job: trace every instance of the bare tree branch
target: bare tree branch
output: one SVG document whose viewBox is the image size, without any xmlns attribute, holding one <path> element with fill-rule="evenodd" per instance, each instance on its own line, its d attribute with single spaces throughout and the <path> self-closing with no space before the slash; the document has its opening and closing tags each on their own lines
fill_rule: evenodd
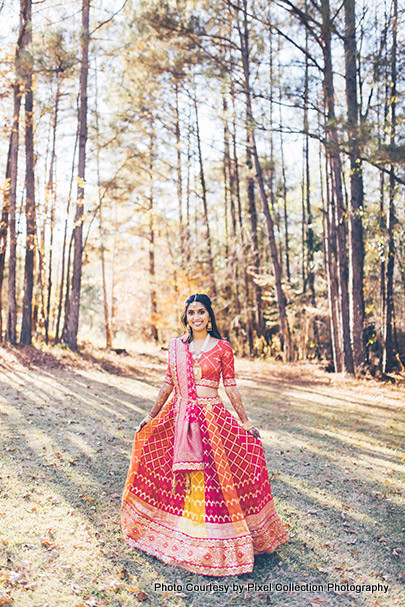
<svg viewBox="0 0 405 607">
<path fill-rule="evenodd" d="M 101 22 L 91 31 L 90 36 L 91 38 L 95 32 L 99 29 L 113 20 L 124 8 L 128 1 L 129 0 L 124 0 L 124 2 L 122 6 L 106 20 Z"/>
</svg>

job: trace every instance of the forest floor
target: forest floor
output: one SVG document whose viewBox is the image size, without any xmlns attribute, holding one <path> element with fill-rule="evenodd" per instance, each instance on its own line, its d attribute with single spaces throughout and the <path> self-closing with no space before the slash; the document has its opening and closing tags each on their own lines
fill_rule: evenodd
<svg viewBox="0 0 405 607">
<path fill-rule="evenodd" d="M 273 554 L 257 557 L 253 573 L 230 578 L 213 578 L 191 574 L 172 567 L 127 546 L 120 530 L 120 499 L 127 474 L 135 427 L 152 405 L 165 371 L 167 352 L 151 347 L 124 357 L 89 348 L 79 355 L 57 348 L 28 348 L 0 348 L 0 604 L 16 607 L 168 606 L 201 607 L 272 605 L 294 607 L 391 607 L 405 604 L 405 594 L 401 588 L 405 576 L 401 543 L 404 522 L 401 479 L 404 457 L 400 445 L 405 433 L 400 418 L 405 399 L 405 388 L 363 380 L 356 380 L 326 373 L 313 364 L 290 364 L 236 360 L 238 383 L 249 417 L 261 431 L 276 509 L 289 529 L 290 541 Z M 304 587 L 295 590 L 291 583 Z M 211 584 L 223 584 L 216 590 Z"/>
</svg>

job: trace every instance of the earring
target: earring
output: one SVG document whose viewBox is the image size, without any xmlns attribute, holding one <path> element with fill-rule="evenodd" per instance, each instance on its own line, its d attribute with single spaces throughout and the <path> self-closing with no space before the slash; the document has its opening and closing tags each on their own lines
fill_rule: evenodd
<svg viewBox="0 0 405 607">
<path fill-rule="evenodd" d="M 207 330 L 208 332 L 212 331 L 212 323 L 210 319 L 207 325 Z"/>
</svg>

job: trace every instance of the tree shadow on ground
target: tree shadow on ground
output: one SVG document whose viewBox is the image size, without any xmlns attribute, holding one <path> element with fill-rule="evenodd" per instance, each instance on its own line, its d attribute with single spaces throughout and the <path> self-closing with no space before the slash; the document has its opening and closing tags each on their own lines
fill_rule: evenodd
<svg viewBox="0 0 405 607">
<path fill-rule="evenodd" d="M 348 411 L 345 399 L 329 394 L 309 406 L 288 394 L 292 385 L 262 381 L 255 389 L 243 387 L 253 404 L 246 409 L 258 418 L 264 435 L 263 442 L 272 480 L 273 495 L 281 518 L 289 525 L 291 540 L 274 554 L 257 556 L 253 573 L 227 578 L 215 578 L 216 582 L 246 582 L 320 583 L 362 580 L 385 582 L 380 575 L 386 576 L 392 590 L 397 592 L 398 565 L 393 553 L 399 537 L 398 521 L 401 510 L 392 486 L 386 484 L 381 461 L 395 463 L 395 454 L 383 449 L 374 452 L 370 444 L 393 441 L 388 429 L 373 426 L 373 410 L 367 418 L 353 410 Z M 150 408 L 156 383 L 153 379 L 164 369 L 163 363 L 145 380 L 138 376 L 118 376 L 126 381 L 118 385 L 110 374 L 92 368 L 91 373 L 74 371 L 59 366 L 49 357 L 44 368 L 27 352 L 17 360 L 20 365 L 27 363 L 29 372 L 21 368 L 6 369 L 0 382 L 0 393 L 5 410 L 3 454 L 10 470 L 20 471 L 26 487 L 35 486 L 59 496 L 71 510 L 87 521 L 102 542 L 104 558 L 114 567 L 118 564 L 147 584 L 151 603 L 158 605 L 162 595 L 152 589 L 153 581 L 207 583 L 214 578 L 195 575 L 166 566 L 156 559 L 131 549 L 122 542 L 119 520 L 120 497 L 126 478 L 135 426 Z M 298 593 L 262 595 L 253 592 L 239 603 L 245 605 L 269 604 L 302 607 L 303 595 Z M 368 605 L 368 597 L 363 594 L 305 593 L 306 603 L 327 598 L 327 605 L 343 607 Z M 237 600 L 219 593 L 185 594 L 184 603 L 198 607 L 202 603 L 216 607 L 221 604 L 238 605 Z M 334 434 L 330 430 L 331 418 L 325 410 L 334 412 Z M 365 455 L 373 471 L 368 471 L 362 459 Z M 168 596 L 168 604 L 177 604 L 178 598 Z M 358 397 L 359 405 L 371 408 Z M 37 448 L 35 436 L 42 437 Z M 359 465 L 347 466 L 350 459 Z M 289 406 L 279 405 L 288 398 Z"/>
</svg>

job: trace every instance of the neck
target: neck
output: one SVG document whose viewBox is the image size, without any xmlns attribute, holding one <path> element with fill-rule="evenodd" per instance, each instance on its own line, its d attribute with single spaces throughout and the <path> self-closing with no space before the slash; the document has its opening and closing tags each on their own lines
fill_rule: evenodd
<svg viewBox="0 0 405 607">
<path fill-rule="evenodd" d="M 193 339 L 194 341 L 205 340 L 206 336 L 207 338 L 208 333 L 206 329 L 201 330 L 203 331 L 199 331 L 193 330 Z"/>
</svg>

